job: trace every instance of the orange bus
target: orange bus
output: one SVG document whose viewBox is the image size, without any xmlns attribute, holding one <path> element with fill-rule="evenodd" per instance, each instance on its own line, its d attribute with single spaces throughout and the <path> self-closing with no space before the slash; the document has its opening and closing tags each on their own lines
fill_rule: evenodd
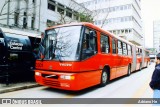
<svg viewBox="0 0 160 107">
<path fill-rule="evenodd" d="M 148 66 L 150 63 L 149 50 L 143 49 L 143 53 L 144 51 L 143 55 L 143 59 L 142 63 L 143 61 L 142 67 L 145 68 L 143 67 L 148 67 Z"/>
<path fill-rule="evenodd" d="M 135 49 L 136 53 L 136 57 L 134 57 L 134 53 L 133 56 L 133 61 L 135 58 L 136 61 L 136 66 L 134 70 L 132 71 L 141 70 L 143 68 L 148 67 L 150 60 L 149 55 L 149 51 L 145 49 L 141 46 L 135 46 L 136 50 Z"/>
<path fill-rule="evenodd" d="M 41 59 L 37 60 L 36 63 L 35 78 L 37 83 L 47 86 L 60 89 L 78 91 L 76 90 L 80 90 L 96 85 L 104 86 L 111 80 L 117 78 L 124 75 L 129 75 L 136 69 L 137 57 L 133 58 L 136 56 L 136 46 L 131 43 L 104 30 L 94 25 L 89 23 L 83 22 L 84 23 L 71 24 L 61 25 L 48 28 L 45 32 L 45 35 L 40 46 Z"/>
</svg>

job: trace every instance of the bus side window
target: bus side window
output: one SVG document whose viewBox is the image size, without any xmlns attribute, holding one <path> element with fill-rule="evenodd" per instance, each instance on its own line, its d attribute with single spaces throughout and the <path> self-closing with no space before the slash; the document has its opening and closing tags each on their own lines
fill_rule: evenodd
<svg viewBox="0 0 160 107">
<path fill-rule="evenodd" d="M 118 41 L 118 54 L 121 55 L 122 55 L 122 42 L 120 41 Z"/>
<path fill-rule="evenodd" d="M 116 43 L 115 39 L 112 39 L 112 53 L 115 54 L 116 54 Z"/>
<path fill-rule="evenodd" d="M 131 56 L 132 54 L 132 50 L 130 45 L 126 45 L 128 46 L 128 55 Z"/>
<path fill-rule="evenodd" d="M 139 53 L 140 53 L 141 56 L 142 54 L 142 50 L 141 48 Z"/>
<path fill-rule="evenodd" d="M 136 48 L 136 55 L 138 55 L 138 48 Z"/>
<path fill-rule="evenodd" d="M 96 31 L 86 28 L 85 33 L 83 37 L 82 46 L 82 59 L 85 59 L 90 57 L 96 54 L 97 52 L 97 36 Z"/>
<path fill-rule="evenodd" d="M 109 45 L 109 37 L 107 36 L 101 35 L 101 52 L 104 53 L 109 53 L 109 48 L 110 50 Z"/>
<path fill-rule="evenodd" d="M 127 50 L 126 43 L 122 43 L 123 45 L 123 55 L 127 55 L 128 54 Z"/>
</svg>

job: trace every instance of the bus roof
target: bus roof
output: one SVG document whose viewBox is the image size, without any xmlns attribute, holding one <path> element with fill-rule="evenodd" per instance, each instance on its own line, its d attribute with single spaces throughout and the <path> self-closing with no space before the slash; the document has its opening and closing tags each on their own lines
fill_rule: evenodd
<svg viewBox="0 0 160 107">
<path fill-rule="evenodd" d="M 79 23 L 74 23 L 68 24 L 60 25 L 49 27 L 45 30 L 47 30 L 59 27 L 73 26 L 80 25 L 82 25 L 87 26 L 93 28 L 97 30 L 105 33 L 112 37 L 113 37 L 119 40 L 131 45 L 136 45 L 122 38 L 117 36 L 112 33 L 101 28 L 91 23 L 85 22 L 81 22 Z"/>
<path fill-rule="evenodd" d="M 32 37 L 41 38 L 40 34 L 37 34 L 23 31 L 16 30 L 7 28 L 0 27 L 0 29 L 3 30 L 1 31 L 5 33 L 18 34 L 20 35 Z"/>
<path fill-rule="evenodd" d="M 137 47 L 144 50 L 144 51 L 149 52 L 150 52 L 150 51 L 146 49 L 142 46 L 135 46 Z"/>
</svg>

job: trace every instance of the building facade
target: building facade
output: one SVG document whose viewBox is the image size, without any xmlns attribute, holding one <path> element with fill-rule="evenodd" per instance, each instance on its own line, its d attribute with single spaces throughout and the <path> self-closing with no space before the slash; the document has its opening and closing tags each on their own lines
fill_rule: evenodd
<svg viewBox="0 0 160 107">
<path fill-rule="evenodd" d="M 143 46 L 145 44 L 141 41 L 145 41 L 144 40 L 142 32 L 142 28 L 141 13 L 141 9 L 140 0 L 75 0 L 85 6 L 87 8 L 93 11 L 94 13 L 94 24 L 117 35 L 124 38 L 137 45 L 139 45 Z"/>
<path fill-rule="evenodd" d="M 160 20 L 156 21 L 154 21 L 153 24 L 153 48 L 155 48 L 157 53 L 159 53 L 160 51 Z"/>
<path fill-rule="evenodd" d="M 69 23 L 76 22 L 81 20 L 79 14 L 80 13 L 86 14 L 92 12 L 85 8 L 84 7 L 73 0 L 2 0 L 0 6 L 0 25 L 3 26 L 9 26 L 10 28 L 14 28 L 21 29 L 33 32 L 44 32 L 44 31 L 47 27 L 59 24 Z"/>
<path fill-rule="evenodd" d="M 1 0 L 0 9 L 0 25 L 6 27 L 28 30 L 29 31 L 39 31 L 40 27 L 40 20 L 39 22 L 40 17 L 39 10 L 40 12 L 40 7 L 38 5 L 37 0 L 3 0 L 2 2 Z"/>
</svg>

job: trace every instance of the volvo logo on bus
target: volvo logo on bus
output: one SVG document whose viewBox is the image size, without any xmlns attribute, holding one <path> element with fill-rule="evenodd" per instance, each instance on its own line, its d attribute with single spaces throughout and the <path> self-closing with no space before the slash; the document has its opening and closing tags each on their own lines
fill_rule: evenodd
<svg viewBox="0 0 160 107">
<path fill-rule="evenodd" d="M 72 66 L 72 64 L 66 64 L 60 63 L 60 66 Z"/>
<path fill-rule="evenodd" d="M 50 71 L 52 69 L 52 65 L 50 65 L 49 67 Z"/>
</svg>

